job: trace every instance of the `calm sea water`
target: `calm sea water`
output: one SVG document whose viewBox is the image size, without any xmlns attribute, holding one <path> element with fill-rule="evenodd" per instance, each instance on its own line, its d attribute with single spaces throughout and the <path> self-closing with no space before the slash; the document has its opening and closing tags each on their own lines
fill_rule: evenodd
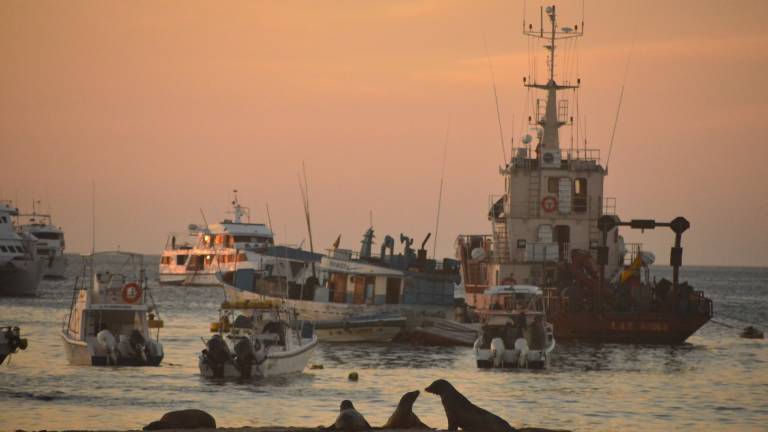
<svg viewBox="0 0 768 432">
<path fill-rule="evenodd" d="M 768 430 L 768 341 L 739 339 L 737 329 L 752 323 L 768 331 L 768 268 L 686 267 L 681 274 L 715 301 L 715 320 L 698 331 L 685 345 L 674 347 L 559 344 L 549 371 L 483 371 L 476 369 L 470 348 L 429 348 L 395 344 L 319 345 L 312 363 L 324 364 L 323 370 L 308 370 L 302 374 L 259 382 L 216 382 L 199 377 L 196 357 L 224 294 L 219 287 L 156 287 L 152 291 L 166 324 L 161 334 L 167 358 L 158 368 L 75 367 L 67 364 L 58 334 L 62 317 L 69 308 L 79 258 L 73 257 L 67 281 L 43 281 L 37 298 L 20 299 L 0 298 L 0 323 L 19 325 L 30 343 L 29 349 L 13 357 L 9 365 L 0 366 L 0 430 L 27 429 L 136 429 L 171 409 L 200 408 L 212 413 L 220 426 L 269 425 L 317 426 L 331 424 L 341 399 L 351 399 L 373 425 L 385 423 L 403 392 L 426 387 L 436 378 L 446 378 L 475 403 L 504 417 L 512 424 L 581 430 Z M 413 410 L 432 428 L 448 426 L 439 399 L 423 391 Z M 360 374 L 358 383 L 346 380 L 351 370 Z M 669 275 L 667 269 L 654 269 L 658 275 Z M 148 266 L 156 273 L 156 258 Z"/>
</svg>

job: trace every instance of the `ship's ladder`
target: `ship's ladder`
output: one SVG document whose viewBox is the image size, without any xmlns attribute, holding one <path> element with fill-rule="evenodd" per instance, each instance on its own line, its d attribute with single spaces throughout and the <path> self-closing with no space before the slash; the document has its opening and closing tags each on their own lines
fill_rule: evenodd
<svg viewBox="0 0 768 432">
<path fill-rule="evenodd" d="M 510 249 L 507 226 L 506 220 L 498 222 L 494 221 L 493 225 L 494 237 L 494 246 L 493 248 L 495 261 L 499 263 L 510 263 Z"/>
<path fill-rule="evenodd" d="M 529 217 L 538 217 L 540 210 L 541 179 L 541 170 L 539 169 L 531 168 L 529 172 Z"/>
</svg>

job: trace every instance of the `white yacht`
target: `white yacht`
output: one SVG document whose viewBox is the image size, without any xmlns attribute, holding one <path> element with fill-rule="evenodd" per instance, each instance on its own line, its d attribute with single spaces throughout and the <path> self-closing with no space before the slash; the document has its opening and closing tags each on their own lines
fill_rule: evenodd
<svg viewBox="0 0 768 432">
<path fill-rule="evenodd" d="M 163 325 L 148 289 L 142 255 L 124 252 L 101 252 L 90 255 L 90 269 L 84 268 L 82 276 L 76 280 L 70 312 L 64 318 L 60 335 L 63 341 L 68 362 L 73 365 L 114 366 L 157 366 L 162 361 L 164 354 L 162 345 L 159 341 L 159 330 Z M 108 255 L 125 259 L 120 273 L 98 272 L 94 270 L 93 258 Z"/>
<path fill-rule="evenodd" d="M 317 337 L 314 333 L 311 323 L 298 320 L 296 315 L 283 308 L 280 302 L 224 302 L 220 311 L 220 320 L 211 324 L 211 330 L 216 333 L 206 343 L 206 348 L 199 354 L 199 368 L 202 376 L 217 378 L 261 378 L 301 372 L 305 369 L 317 344 Z"/>
<path fill-rule="evenodd" d="M 272 231 L 264 223 L 251 223 L 249 209 L 240 205 L 236 189 L 233 202 L 233 219 L 226 219 L 219 223 L 206 225 L 202 227 L 195 224 L 189 225 L 189 234 L 191 241 L 178 241 L 175 235 L 170 237 L 162 254 L 159 267 L 160 283 L 172 285 L 219 285 L 218 273 L 230 272 L 245 268 L 251 269 L 266 277 L 294 282 L 303 279 L 310 262 L 319 261 L 320 255 L 289 247 L 275 245 Z"/>
<path fill-rule="evenodd" d="M 522 368 L 543 369 L 549 366 L 550 356 L 555 347 L 553 326 L 547 320 L 542 290 L 538 287 L 527 285 L 501 285 L 487 290 L 477 304 L 477 311 L 481 321 L 481 333 L 474 345 L 476 359 L 478 368 Z"/>
<path fill-rule="evenodd" d="M 63 279 L 65 274 L 67 259 L 64 253 L 65 248 L 64 233 L 62 229 L 53 224 L 50 214 L 39 214 L 36 207 L 39 201 L 33 201 L 33 212 L 30 214 L 19 214 L 18 218 L 27 218 L 26 221 L 17 225 L 18 232 L 34 235 L 37 240 L 36 245 L 36 252 L 39 257 L 45 261 L 44 272 L 43 277 L 47 279 Z"/>
<path fill-rule="evenodd" d="M 24 233 L 18 233 L 14 230 L 12 218 L 18 215 L 18 210 L 8 201 L 0 201 L 0 296 L 34 296 L 43 274 L 44 261 L 38 258 L 36 254 L 36 239 L 31 235 Z"/>
</svg>

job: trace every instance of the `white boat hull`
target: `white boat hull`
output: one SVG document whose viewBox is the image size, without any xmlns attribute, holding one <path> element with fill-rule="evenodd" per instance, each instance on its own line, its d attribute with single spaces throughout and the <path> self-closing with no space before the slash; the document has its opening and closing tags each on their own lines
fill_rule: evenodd
<svg viewBox="0 0 768 432">
<path fill-rule="evenodd" d="M 220 281 L 216 278 L 215 274 L 197 273 L 193 274 L 181 273 L 161 273 L 159 276 L 159 280 L 160 284 L 167 285 L 201 286 L 220 286 Z"/>
<path fill-rule="evenodd" d="M 96 344 L 72 339 L 66 336 L 65 332 L 60 332 L 63 343 L 67 360 L 70 365 L 85 366 L 103 366 L 112 365 L 105 350 L 101 349 Z M 158 355 L 150 356 L 147 360 L 146 364 L 135 359 L 126 359 L 120 358 L 115 366 L 155 366 L 159 365 L 164 356 L 162 345 L 157 342 Z"/>
<path fill-rule="evenodd" d="M 281 351 L 269 352 L 265 360 L 259 364 L 255 364 L 251 366 L 251 378 L 265 378 L 282 375 L 298 373 L 302 372 L 308 364 L 313 354 L 317 344 L 317 336 L 310 341 L 292 351 Z M 214 378 L 214 372 L 203 354 L 199 354 L 199 367 L 201 375 L 207 378 Z M 233 363 L 225 363 L 222 378 L 241 378 L 242 374 Z"/>
</svg>

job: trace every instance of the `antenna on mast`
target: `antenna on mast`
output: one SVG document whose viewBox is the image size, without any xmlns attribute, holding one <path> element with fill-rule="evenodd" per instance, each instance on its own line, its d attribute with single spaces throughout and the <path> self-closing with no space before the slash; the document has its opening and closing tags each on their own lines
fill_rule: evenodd
<svg viewBox="0 0 768 432">
<path fill-rule="evenodd" d="M 310 212 L 309 193 L 305 165 L 302 160 L 302 177 L 299 178 L 299 183 L 304 209 L 310 244 L 310 252 L 314 253 L 312 232 L 311 227 Z M 311 264 L 313 278 L 316 278 L 315 264 L 314 259 Z"/>
<path fill-rule="evenodd" d="M 445 139 L 443 156 L 443 160 L 440 183 L 436 216 L 435 231 L 435 235 L 433 243 L 433 252 L 432 254 L 433 260 L 436 256 L 436 249 L 437 245 L 439 224 L 441 208 L 441 202 L 443 193 L 444 177 L 447 155 L 448 143 L 448 139 L 450 128 L 450 124 L 446 131 L 446 135 Z"/>
<path fill-rule="evenodd" d="M 636 32 L 636 30 L 633 34 L 633 36 L 626 62 L 622 85 L 621 87 L 617 109 L 610 140 L 608 156 L 607 155 L 605 170 L 607 172 L 612 152 L 614 142 L 615 134 L 617 127 L 619 119 L 623 98 L 624 90 L 628 74 L 629 67 L 634 48 Z"/>
<path fill-rule="evenodd" d="M 483 39 L 490 73 L 492 81 L 493 91 L 495 103 L 500 140 L 503 156 L 504 165 L 508 164 L 508 160 L 506 156 L 506 152 L 501 118 L 496 84 L 495 77 L 491 60 L 489 52 L 485 33 L 483 33 Z"/>
<path fill-rule="evenodd" d="M 96 199 L 95 180 L 92 180 L 92 238 L 91 257 L 92 255 L 91 264 L 93 268 L 93 254 L 95 253 L 96 235 L 96 202 L 95 204 Z"/>
</svg>

